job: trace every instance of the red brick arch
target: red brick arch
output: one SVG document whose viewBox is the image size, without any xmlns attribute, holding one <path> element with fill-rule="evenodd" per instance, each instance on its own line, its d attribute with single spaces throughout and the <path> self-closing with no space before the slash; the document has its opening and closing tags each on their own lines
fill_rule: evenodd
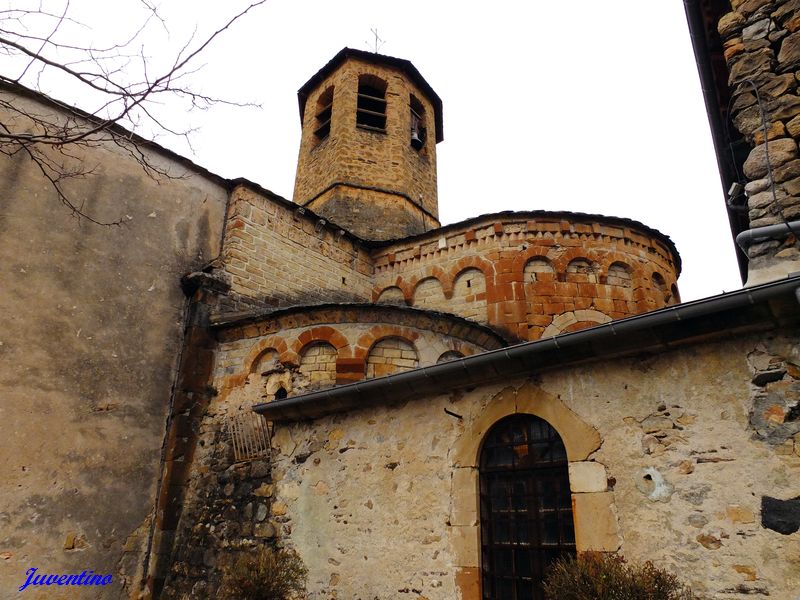
<svg viewBox="0 0 800 600">
<path fill-rule="evenodd" d="M 408 283 L 411 290 L 410 300 L 413 300 L 413 295 L 416 288 L 419 283 L 427 279 L 433 278 L 438 280 L 441 286 L 445 299 L 451 299 L 453 292 L 452 280 L 448 276 L 446 272 L 439 266 L 429 266 L 424 269 L 423 274 L 412 276 Z"/>
<path fill-rule="evenodd" d="M 589 261 L 590 263 L 600 265 L 600 261 L 595 258 L 595 249 L 590 247 L 578 247 L 576 248 L 569 248 L 558 257 L 552 261 L 555 271 L 559 274 L 566 273 L 569 264 L 576 259 L 583 259 Z"/>
<path fill-rule="evenodd" d="M 372 295 L 372 303 L 378 303 L 381 295 L 385 292 L 392 289 L 396 289 L 400 291 L 406 304 L 409 304 L 409 300 L 406 292 L 398 285 L 389 285 L 391 286 L 380 287 L 376 286 L 373 290 Z"/>
<path fill-rule="evenodd" d="M 453 283 L 460 273 L 469 268 L 476 268 L 484 273 L 487 284 L 487 289 L 493 280 L 495 272 L 493 263 L 479 256 L 471 256 L 460 259 L 450 270 L 448 280 L 450 283 L 451 294 Z"/>
<path fill-rule="evenodd" d="M 470 356 L 476 353 L 476 349 L 468 344 L 463 343 L 459 341 L 454 340 L 447 344 L 447 350 L 441 353 L 437 359 L 448 352 L 454 352 L 458 353 L 462 355 L 462 357 Z"/>
<path fill-rule="evenodd" d="M 376 325 L 367 332 L 360 336 L 353 349 L 353 357 L 365 360 L 374 344 L 386 338 L 394 337 L 399 338 L 409 343 L 416 348 L 415 342 L 419 337 L 420 333 L 413 329 L 406 327 L 394 325 Z"/>
<path fill-rule="evenodd" d="M 539 246 L 532 245 L 525 250 L 519 253 L 514 257 L 512 265 L 512 272 L 519 275 L 520 282 L 522 281 L 525 267 L 529 261 L 535 258 L 542 258 L 548 261 L 548 262 L 556 272 L 556 266 L 553 261 L 547 255 L 546 248 Z"/>
<path fill-rule="evenodd" d="M 629 274 L 633 275 L 635 272 L 635 267 L 631 265 L 629 261 L 619 260 L 604 260 L 601 264 L 601 269 L 604 274 L 608 274 L 612 266 L 618 265 L 624 268 Z"/>
<path fill-rule="evenodd" d="M 418 306 L 415 302 L 415 298 L 417 289 L 421 283 L 431 280 L 435 280 L 439 283 L 439 287 L 442 291 L 443 297 L 445 300 L 452 297 L 452 289 L 450 290 L 450 294 L 445 293 L 443 281 L 437 277 L 433 276 L 424 276 L 426 277 L 416 278 L 416 277 L 412 279 L 413 283 L 413 288 L 410 306 Z"/>
<path fill-rule="evenodd" d="M 310 344 L 317 342 L 325 342 L 331 345 L 336 349 L 339 356 L 347 357 L 352 356 L 350 345 L 346 337 L 337 330 L 329 326 L 316 326 L 302 332 L 292 344 L 291 348 L 295 355 L 299 357 L 303 349 Z"/>
<path fill-rule="evenodd" d="M 465 267 L 454 274 L 452 282 L 454 286 L 456 280 L 460 277 L 465 273 L 469 271 L 476 271 L 480 272 L 483 276 L 485 281 L 488 281 L 485 272 L 481 269 L 477 267 Z"/>
<path fill-rule="evenodd" d="M 297 353 L 289 349 L 285 340 L 280 336 L 271 336 L 260 340 L 252 347 L 244 361 L 244 372 L 248 374 L 252 372 L 259 359 L 269 350 L 275 350 L 278 354 L 279 361 L 283 364 L 297 364 L 299 359 Z"/>
<path fill-rule="evenodd" d="M 601 265 L 601 274 L 607 275 L 612 264 L 617 263 L 621 263 L 628 267 L 634 281 L 641 281 L 644 273 L 640 264 L 636 257 L 625 253 L 617 252 L 603 253 L 602 259 L 597 261 Z"/>
</svg>

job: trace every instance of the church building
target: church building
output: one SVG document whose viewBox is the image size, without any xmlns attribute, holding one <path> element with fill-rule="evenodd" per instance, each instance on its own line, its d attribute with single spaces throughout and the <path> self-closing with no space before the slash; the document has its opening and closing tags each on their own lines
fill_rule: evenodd
<svg viewBox="0 0 800 600">
<path fill-rule="evenodd" d="M 588 550 L 612 552 L 674 572 L 704 598 L 726 600 L 759 595 L 794 600 L 800 587 L 800 220 L 800 94 L 800 4 L 791 0 L 684 1 L 746 286 L 739 290 L 682 304 L 678 288 L 682 259 L 668 235 L 626 217 L 558 211 L 490 212 L 447 226 L 439 223 L 436 147 L 444 138 L 443 101 L 410 61 L 345 47 L 298 90 L 301 140 L 292 202 L 244 179 L 225 180 L 157 146 L 146 151 L 183 176 L 156 188 L 122 155 L 103 161 L 95 188 L 73 184 L 101 212 L 125 209 L 131 225 L 120 234 L 60 222 L 44 233 L 38 216 L 52 211 L 52 197 L 21 157 L 2 158 L 0 190 L 19 219 L 0 218 L 9 240 L 0 249 L 12 292 L 0 298 L 11 319 L 0 352 L 19 374 L 0 381 L 17 411 L 8 411 L 8 487 L 0 512 L 0 551 L 9 553 L 0 586 L 12 586 L 33 558 L 54 572 L 70 572 L 88 559 L 115 576 L 107 598 L 213 598 L 233 557 L 262 546 L 292 549 L 308 570 L 308 599 L 543 600 L 541 580 L 554 559 Z M 3 83 L 0 93 L 45 110 L 62 110 L 39 94 Z M 65 426 L 62 433 L 43 433 L 42 413 Z"/>
</svg>

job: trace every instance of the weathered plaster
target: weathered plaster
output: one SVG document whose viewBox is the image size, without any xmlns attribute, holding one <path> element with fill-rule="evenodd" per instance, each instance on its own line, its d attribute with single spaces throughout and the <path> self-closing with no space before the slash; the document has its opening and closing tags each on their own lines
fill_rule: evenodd
<svg viewBox="0 0 800 600">
<path fill-rule="evenodd" d="M 760 526 L 760 496 L 780 489 L 782 497 L 793 498 L 800 493 L 794 474 L 800 467 L 800 456 L 783 454 L 748 431 L 748 409 L 752 402 L 747 354 L 759 343 L 758 335 L 683 348 L 655 356 L 642 356 L 541 373 L 536 380 L 480 387 L 467 393 L 421 399 L 396 407 L 354 412 L 299 425 L 277 425 L 276 445 L 281 449 L 275 463 L 278 500 L 286 505 L 284 543 L 297 549 L 311 570 L 310 597 L 388 597 L 406 587 L 418 589 L 428 598 L 470 598 L 479 582 L 479 559 L 476 460 L 483 435 L 499 418 L 522 411 L 547 418 L 561 434 L 569 452 L 578 549 L 620 550 L 631 560 L 651 560 L 675 572 L 709 598 L 730 598 L 729 590 L 741 585 L 766 588 L 774 597 L 785 597 L 800 584 L 796 559 L 800 546 L 795 534 L 785 536 Z M 657 473 L 671 491 L 652 499 L 640 478 Z M 308 439 L 328 440 L 299 465 L 294 460 Z M 330 583 L 332 572 L 343 576 Z M 791 334 L 782 340 L 793 346 Z"/>
<path fill-rule="evenodd" d="M 0 305 L 4 318 L 0 341 L 0 419 L 4 425 L 0 457 L 3 491 L 0 497 L 0 552 L 8 553 L 0 571 L 0 590 L 19 588 L 27 569 L 35 565 L 51 573 L 71 573 L 85 569 L 114 574 L 113 589 L 104 589 L 105 597 L 128 596 L 120 586 L 143 565 L 148 533 L 140 530 L 153 510 L 166 419 L 183 333 L 184 298 L 179 276 L 198 268 L 219 254 L 227 192 L 220 183 L 163 154 L 144 149 L 148 159 L 180 179 L 151 180 L 136 161 L 111 144 L 75 150 L 93 172 L 89 177 L 63 182 L 67 191 L 89 213 L 100 220 L 122 220 L 122 226 L 103 227 L 73 218 L 32 163 L 21 154 L 0 161 L 0 281 Z M 53 111 L 37 104 L 36 111 Z"/>
</svg>

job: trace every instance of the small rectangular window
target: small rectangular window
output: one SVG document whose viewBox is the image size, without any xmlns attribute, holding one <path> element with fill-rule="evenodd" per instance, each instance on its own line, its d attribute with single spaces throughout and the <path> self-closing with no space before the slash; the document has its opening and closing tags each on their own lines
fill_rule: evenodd
<svg viewBox="0 0 800 600">
<path fill-rule="evenodd" d="M 315 118 L 315 127 L 314 134 L 319 142 L 326 138 L 330 133 L 331 125 L 333 98 L 333 87 L 330 87 L 320 96 L 317 102 L 317 108 Z"/>
<path fill-rule="evenodd" d="M 359 81 L 356 122 L 358 127 L 375 131 L 385 132 L 386 128 L 386 101 L 385 96 L 386 84 L 377 78 L 370 76 L 362 76 Z"/>
<path fill-rule="evenodd" d="M 410 140 L 412 147 L 419 152 L 424 146 L 427 138 L 427 130 L 425 120 L 425 115 L 424 106 L 413 94 L 410 98 L 410 117 L 411 123 Z"/>
</svg>

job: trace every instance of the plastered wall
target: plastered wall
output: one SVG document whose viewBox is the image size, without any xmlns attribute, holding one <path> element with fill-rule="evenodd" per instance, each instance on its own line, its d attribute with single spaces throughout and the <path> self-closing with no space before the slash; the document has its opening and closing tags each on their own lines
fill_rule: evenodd
<svg viewBox="0 0 800 600">
<path fill-rule="evenodd" d="M 275 482 L 273 522 L 285 545 L 296 548 L 310 569 L 310 598 L 393 598 L 420 595 L 430 599 L 478 598 L 479 560 L 475 461 L 482 436 L 495 420 L 518 411 L 547 419 L 561 434 L 569 455 L 578 549 L 619 550 L 630 559 L 651 561 L 678 574 L 704 596 L 719 599 L 763 595 L 789 599 L 798 590 L 800 541 L 796 533 L 786 534 L 767 527 L 771 517 L 762 508 L 765 496 L 787 501 L 800 495 L 796 475 L 800 462 L 798 442 L 770 443 L 752 420 L 756 399 L 762 392 L 753 358 L 765 354 L 780 362 L 799 360 L 796 338 L 764 340 L 752 337 L 546 373 L 534 379 L 413 401 L 407 404 L 276 427 L 273 477 Z M 780 380 L 784 389 L 798 390 L 798 380 L 786 372 Z"/>
<path fill-rule="evenodd" d="M 214 259 L 220 251 L 227 193 L 223 183 L 185 162 L 145 149 L 145 156 L 159 168 L 168 170 L 175 179 L 151 180 L 136 161 L 114 146 L 103 144 L 75 150 L 80 161 L 94 171 L 86 177 L 65 182 L 66 192 L 97 220 L 122 221 L 120 226 L 100 226 L 73 217 L 23 153 L 0 159 L 0 305 L 4 318 L 0 333 L 0 412 L 4 441 L 0 450 L 0 552 L 3 556 L 0 583 L 2 596 L 23 584 L 25 571 L 33 566 L 49 573 L 79 573 L 84 570 L 113 574 L 113 583 L 101 592 L 105 598 L 128 597 L 122 586 L 132 583 L 143 564 L 159 473 L 165 423 L 182 340 L 186 299 L 180 287 L 180 277 Z M 16 96 L 11 101 L 50 115 L 53 109 Z"/>
</svg>

